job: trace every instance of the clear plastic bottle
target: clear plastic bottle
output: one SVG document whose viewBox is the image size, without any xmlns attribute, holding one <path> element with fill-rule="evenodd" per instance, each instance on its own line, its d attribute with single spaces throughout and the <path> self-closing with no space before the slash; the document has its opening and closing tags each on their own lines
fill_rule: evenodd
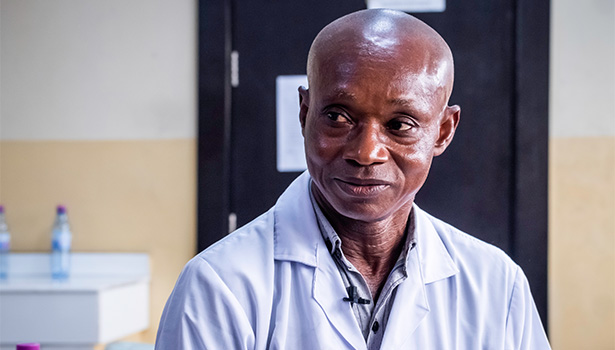
<svg viewBox="0 0 615 350">
<path fill-rule="evenodd" d="M 4 207 L 0 204 L 0 280 L 4 280 L 8 278 L 9 260 L 10 244 L 11 238 L 5 218 Z"/>
<path fill-rule="evenodd" d="M 68 279 L 70 272 L 70 255 L 72 239 L 66 208 L 58 204 L 55 222 L 52 231 L 51 256 L 51 271 L 52 279 L 59 280 L 63 280 Z"/>
</svg>

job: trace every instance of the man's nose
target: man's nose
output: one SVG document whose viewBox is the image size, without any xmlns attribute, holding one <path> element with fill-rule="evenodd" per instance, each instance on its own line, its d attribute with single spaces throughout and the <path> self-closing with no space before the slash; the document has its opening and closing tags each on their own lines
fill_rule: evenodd
<svg viewBox="0 0 615 350">
<path fill-rule="evenodd" d="M 360 165 L 365 166 L 384 162 L 388 160 L 388 151 L 384 142 L 378 125 L 364 125 L 356 130 L 355 129 L 345 147 L 344 158 L 349 161 L 358 163 Z"/>
</svg>

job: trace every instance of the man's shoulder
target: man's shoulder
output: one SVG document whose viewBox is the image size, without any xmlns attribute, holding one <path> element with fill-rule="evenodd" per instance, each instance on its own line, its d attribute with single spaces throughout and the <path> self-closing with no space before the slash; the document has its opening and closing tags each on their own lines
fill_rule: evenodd
<svg viewBox="0 0 615 350">
<path fill-rule="evenodd" d="M 518 266 L 502 249 L 490 243 L 486 242 L 447 223 L 423 211 L 420 211 L 421 215 L 434 229 L 448 254 L 461 273 L 496 273 L 507 272 L 513 275 L 517 272 Z"/>
<path fill-rule="evenodd" d="M 239 269 L 243 263 L 249 264 L 261 260 L 267 256 L 273 256 L 273 214 L 271 209 L 245 225 L 230 233 L 198 254 L 195 258 L 204 260 L 215 269 L 220 266 L 226 268 L 239 265 Z"/>
<path fill-rule="evenodd" d="M 301 245 L 306 243 L 311 244 L 312 235 L 303 233 L 307 232 L 313 235 L 312 229 L 316 224 L 308 225 L 314 220 L 308 192 L 309 174 L 304 173 L 295 180 L 279 198 L 275 205 L 267 211 L 210 246 L 201 252 L 189 263 L 198 266 L 205 262 L 212 271 L 229 276 L 234 275 L 243 275 L 242 271 L 248 271 L 252 273 L 252 279 L 260 279 L 262 274 L 267 274 L 272 267 L 279 249 L 281 256 L 288 252 L 287 248 Z"/>
</svg>

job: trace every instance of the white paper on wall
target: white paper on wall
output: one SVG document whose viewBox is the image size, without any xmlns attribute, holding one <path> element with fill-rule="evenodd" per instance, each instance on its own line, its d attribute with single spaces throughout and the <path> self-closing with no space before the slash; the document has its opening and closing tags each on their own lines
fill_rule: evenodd
<svg viewBox="0 0 615 350">
<path fill-rule="evenodd" d="M 299 102 L 298 87 L 303 86 L 307 87 L 307 75 L 285 75 L 276 77 L 276 103 L 277 167 L 278 172 L 295 172 L 307 169 L 305 158 L 303 139 L 299 119 Z"/>
<path fill-rule="evenodd" d="M 443 12 L 446 7 L 446 0 L 366 0 L 367 8 L 386 8 L 409 12 Z"/>
</svg>

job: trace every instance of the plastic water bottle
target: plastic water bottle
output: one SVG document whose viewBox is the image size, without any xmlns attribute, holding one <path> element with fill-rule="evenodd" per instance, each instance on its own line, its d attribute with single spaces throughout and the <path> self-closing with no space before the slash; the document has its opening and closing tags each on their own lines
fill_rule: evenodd
<svg viewBox="0 0 615 350">
<path fill-rule="evenodd" d="M 0 204 L 0 281 L 8 278 L 9 261 L 10 243 L 11 239 L 7 224 L 5 218 L 4 207 Z"/>
<path fill-rule="evenodd" d="M 52 229 L 51 258 L 51 270 L 52 278 L 56 280 L 64 280 L 68 278 L 70 273 L 70 254 L 72 239 L 72 235 L 70 230 L 66 208 L 58 204 L 55 222 Z"/>
</svg>

